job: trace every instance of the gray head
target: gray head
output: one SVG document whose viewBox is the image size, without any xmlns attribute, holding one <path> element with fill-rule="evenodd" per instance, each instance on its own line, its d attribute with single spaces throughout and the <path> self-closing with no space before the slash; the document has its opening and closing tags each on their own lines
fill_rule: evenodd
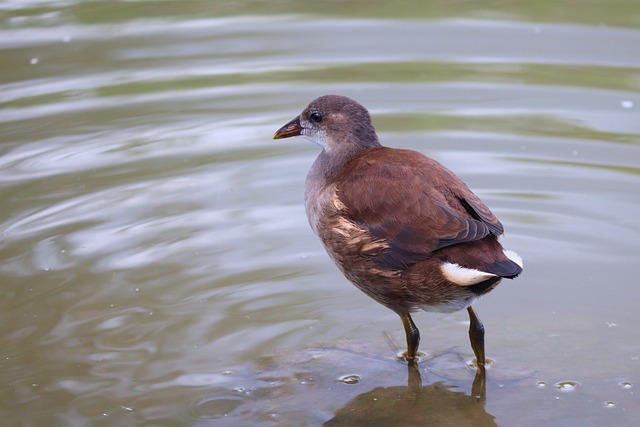
<svg viewBox="0 0 640 427">
<path fill-rule="evenodd" d="M 283 126 L 274 134 L 273 138 L 277 139 L 300 135 L 321 146 L 328 154 L 352 154 L 363 149 L 380 146 L 368 111 L 357 102 L 347 97 L 338 95 L 324 95 L 312 101 L 303 111 L 300 115 Z"/>
</svg>

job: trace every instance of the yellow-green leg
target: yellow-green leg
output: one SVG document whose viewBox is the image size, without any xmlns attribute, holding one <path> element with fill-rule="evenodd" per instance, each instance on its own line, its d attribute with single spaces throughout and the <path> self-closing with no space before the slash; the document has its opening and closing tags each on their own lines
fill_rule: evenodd
<svg viewBox="0 0 640 427">
<path fill-rule="evenodd" d="M 416 357 L 420 340 L 420 336 L 419 331 L 412 319 L 409 313 L 405 313 L 400 316 L 403 323 L 406 335 L 407 345 L 407 350 L 405 354 L 405 359 L 410 363 L 416 363 L 417 359 Z"/>
<path fill-rule="evenodd" d="M 485 331 L 482 323 L 471 306 L 470 305 L 467 309 L 469 314 L 470 322 L 469 335 L 472 348 L 476 357 L 478 367 L 484 367 L 486 361 L 485 357 L 484 340 Z"/>
</svg>

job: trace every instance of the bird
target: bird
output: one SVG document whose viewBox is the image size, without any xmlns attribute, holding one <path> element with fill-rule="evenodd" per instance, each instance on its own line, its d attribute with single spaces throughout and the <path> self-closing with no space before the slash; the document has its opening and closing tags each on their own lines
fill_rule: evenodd
<svg viewBox="0 0 640 427">
<path fill-rule="evenodd" d="M 469 337 L 479 371 L 486 366 L 484 328 L 472 305 L 482 296 L 493 290 L 503 279 L 514 279 L 522 272 L 523 260 L 516 252 L 504 249 L 498 239 L 504 232 L 501 222 L 458 176 L 437 161 L 417 151 L 383 146 L 379 141 L 368 110 L 355 100 L 341 95 L 324 95 L 310 102 L 302 113 L 278 129 L 272 139 L 301 136 L 319 145 L 322 149 L 308 172 L 304 189 L 304 204 L 309 224 L 322 243 L 328 254 L 346 278 L 367 295 L 398 314 L 404 326 L 407 348 L 400 358 L 417 367 L 420 333 L 411 316 L 416 311 L 448 313 L 466 309 L 470 318 Z"/>
</svg>

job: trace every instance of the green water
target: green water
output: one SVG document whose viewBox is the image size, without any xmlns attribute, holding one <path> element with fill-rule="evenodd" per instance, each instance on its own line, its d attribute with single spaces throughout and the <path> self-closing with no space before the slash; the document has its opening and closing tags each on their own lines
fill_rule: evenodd
<svg viewBox="0 0 640 427">
<path fill-rule="evenodd" d="M 640 250 L 640 7 L 634 2 L 394 2 L 15 1 L 0 1 L 0 420 L 7 426 L 405 425 L 632 426 L 640 424 L 640 353 L 638 263 Z M 382 332 L 404 346 L 399 318 L 358 291 L 339 274 L 308 227 L 301 200 L 304 178 L 319 149 L 303 139 L 271 140 L 272 132 L 301 111 L 311 99 L 330 92 L 353 97 L 370 109 L 383 144 L 425 152 L 458 173 L 506 225 L 504 245 L 524 256 L 526 272 L 515 281 L 504 283 L 475 306 L 487 329 L 487 354 L 491 361 L 484 404 L 470 397 L 473 376 L 465 313 L 415 315 L 429 359 L 421 365 L 423 387 L 418 391 L 407 387 L 407 372 Z"/>
</svg>

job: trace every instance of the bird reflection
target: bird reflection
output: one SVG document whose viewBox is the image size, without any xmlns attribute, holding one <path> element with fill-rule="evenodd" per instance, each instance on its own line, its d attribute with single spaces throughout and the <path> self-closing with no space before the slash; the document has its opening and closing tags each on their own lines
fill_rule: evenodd
<svg viewBox="0 0 640 427">
<path fill-rule="evenodd" d="M 408 364 L 407 386 L 379 387 L 365 393 L 360 394 L 335 413 L 334 417 L 323 424 L 325 426 L 365 426 L 369 427 L 399 425 L 419 425 L 458 426 L 497 426 L 494 417 L 485 411 L 486 369 L 478 369 L 473 385 L 471 396 L 453 386 L 440 381 L 423 386 L 421 374 L 417 363 Z"/>
<path fill-rule="evenodd" d="M 480 402 L 484 403 L 486 400 L 486 369 L 484 365 L 479 365 L 473 382 L 471 393 L 471 397 Z M 422 378 L 417 363 L 408 363 L 408 387 L 410 390 L 417 391 L 422 388 Z"/>
<path fill-rule="evenodd" d="M 383 426 L 434 425 L 443 426 L 496 426 L 494 417 L 486 411 L 486 371 L 500 379 L 502 385 L 530 377 L 527 373 L 496 371 L 493 362 L 485 369 L 469 364 L 469 355 L 459 353 L 453 348 L 435 349 L 428 354 L 420 353 L 416 363 L 408 363 L 402 359 L 400 349 L 390 337 L 386 337 L 397 358 L 381 356 L 380 343 L 368 345 L 369 343 L 345 341 L 295 352 L 288 352 L 258 359 L 256 368 L 248 371 L 244 382 L 240 376 L 227 379 L 252 390 L 245 405 L 236 409 L 236 414 L 251 414 L 252 418 L 278 419 L 279 425 L 369 426 Z M 247 425 L 241 421 L 235 425 Z"/>
</svg>

